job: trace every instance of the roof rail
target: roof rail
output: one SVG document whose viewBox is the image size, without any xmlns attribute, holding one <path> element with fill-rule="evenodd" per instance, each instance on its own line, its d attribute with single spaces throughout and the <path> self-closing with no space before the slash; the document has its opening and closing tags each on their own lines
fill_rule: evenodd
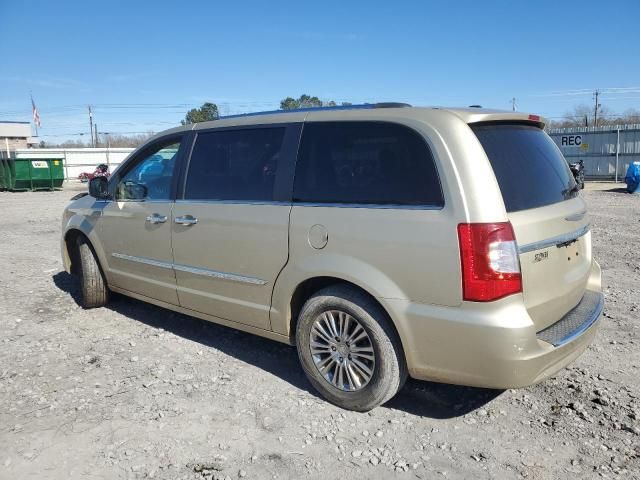
<svg viewBox="0 0 640 480">
<path fill-rule="evenodd" d="M 375 103 L 373 108 L 408 108 L 412 107 L 412 105 L 407 103 L 397 102 L 378 102 L 380 103 Z"/>
<path fill-rule="evenodd" d="M 354 110 L 363 109 L 390 108 L 404 108 L 411 107 L 411 105 L 407 103 L 393 102 L 379 102 L 381 103 L 347 105 L 320 107 L 312 107 L 284 110 L 276 110 L 257 112 L 220 116 L 219 119 L 224 119 L 255 116 L 286 113 L 299 112 L 324 111 Z"/>
</svg>

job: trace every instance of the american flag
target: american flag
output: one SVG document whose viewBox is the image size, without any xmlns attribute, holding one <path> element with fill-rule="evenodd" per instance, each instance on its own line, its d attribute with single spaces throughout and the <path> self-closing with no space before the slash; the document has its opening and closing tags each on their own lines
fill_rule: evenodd
<svg viewBox="0 0 640 480">
<path fill-rule="evenodd" d="M 41 126 L 40 117 L 38 110 L 33 99 L 33 97 L 31 97 L 32 107 L 32 112 L 34 124 L 39 128 Z"/>
</svg>

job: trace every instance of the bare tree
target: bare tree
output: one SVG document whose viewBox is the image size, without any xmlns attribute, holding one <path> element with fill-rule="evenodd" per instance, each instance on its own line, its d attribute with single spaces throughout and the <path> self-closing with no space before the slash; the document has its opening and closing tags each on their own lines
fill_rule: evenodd
<svg viewBox="0 0 640 480">
<path fill-rule="evenodd" d="M 134 134 L 130 135 L 120 134 L 113 134 L 99 133 L 98 146 L 102 148 L 109 146 L 114 148 L 125 147 L 138 147 L 155 134 L 151 131 L 143 134 Z M 54 143 L 46 142 L 46 148 L 85 148 L 90 147 L 90 145 L 79 140 L 68 140 L 61 143 Z"/>
<path fill-rule="evenodd" d="M 621 118 L 625 124 L 640 124 L 640 110 L 631 108 L 626 110 L 625 111 Z"/>
<path fill-rule="evenodd" d="M 153 132 L 146 132 L 148 133 L 128 135 L 118 134 L 100 134 L 100 146 L 104 147 L 108 146 L 117 148 L 120 147 L 137 147 L 142 144 L 155 134 Z"/>
<path fill-rule="evenodd" d="M 59 148 L 84 148 L 88 146 L 88 145 L 78 140 L 68 140 L 61 143 L 55 144 L 56 143 L 51 143 L 47 144 L 48 147 Z"/>
<path fill-rule="evenodd" d="M 594 107 L 586 104 L 575 105 L 571 110 L 566 112 L 561 120 L 552 121 L 549 123 L 549 127 L 554 128 L 560 128 L 594 126 Z M 615 117 L 610 109 L 606 106 L 600 106 L 598 110 L 598 125 L 601 126 L 615 123 Z"/>
</svg>

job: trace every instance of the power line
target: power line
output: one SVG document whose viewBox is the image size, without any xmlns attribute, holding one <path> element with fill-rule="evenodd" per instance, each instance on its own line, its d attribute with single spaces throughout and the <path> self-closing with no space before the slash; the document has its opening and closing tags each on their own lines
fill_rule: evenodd
<svg viewBox="0 0 640 480">
<path fill-rule="evenodd" d="M 148 131 L 123 131 L 107 132 L 111 135 L 123 135 L 146 134 L 153 133 L 153 131 L 146 130 Z M 79 132 L 77 133 L 55 134 L 47 134 L 39 135 L 42 137 L 63 137 L 82 136 L 89 135 L 84 132 Z M 104 134 L 105 132 L 99 132 Z"/>
<path fill-rule="evenodd" d="M 571 89 L 563 91 L 555 91 L 544 93 L 530 95 L 533 96 L 569 96 L 592 95 L 595 89 L 591 88 L 587 88 L 585 89 Z M 640 93 L 640 86 L 635 87 L 613 87 L 603 88 L 599 89 L 600 94 L 611 94 Z"/>
</svg>

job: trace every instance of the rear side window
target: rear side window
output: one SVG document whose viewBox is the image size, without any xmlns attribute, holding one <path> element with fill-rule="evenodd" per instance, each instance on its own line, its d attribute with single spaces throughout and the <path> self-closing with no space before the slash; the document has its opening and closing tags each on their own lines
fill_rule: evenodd
<svg viewBox="0 0 640 480">
<path fill-rule="evenodd" d="M 442 192 L 433 157 L 424 139 L 416 132 L 404 126 L 390 123 L 374 122 L 324 122 L 305 124 L 296 169 L 294 187 L 294 202 L 358 204 L 433 206 L 440 207 L 444 204 Z"/>
<path fill-rule="evenodd" d="M 274 128 L 246 129 L 199 133 L 194 146 L 187 173 L 184 198 L 192 200 L 232 200 L 273 201 L 274 183 L 281 151 L 285 128 Z"/>
<path fill-rule="evenodd" d="M 547 134 L 535 126 L 511 124 L 480 124 L 470 126 L 480 141 L 490 161 L 501 191 L 507 212 L 513 212 L 540 207 L 560 202 L 576 196 L 575 181 L 565 159 L 555 144 Z"/>
</svg>

